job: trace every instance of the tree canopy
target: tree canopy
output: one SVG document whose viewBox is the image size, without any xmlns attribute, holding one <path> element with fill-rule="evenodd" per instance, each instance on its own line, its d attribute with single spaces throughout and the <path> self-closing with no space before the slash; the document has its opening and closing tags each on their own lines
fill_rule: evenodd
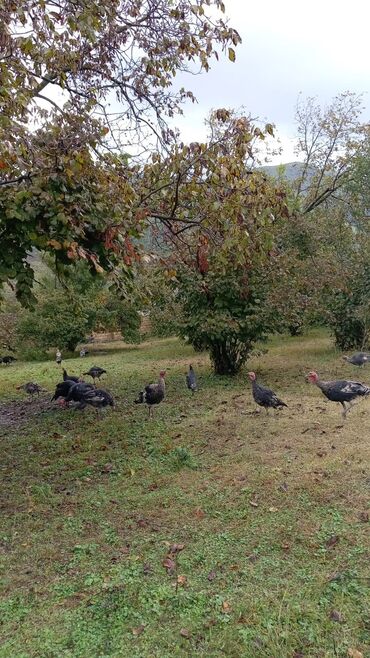
<svg viewBox="0 0 370 658">
<path fill-rule="evenodd" d="M 151 144 L 148 135 L 155 136 L 155 148 L 165 148 L 174 136 L 167 126 L 165 119 L 181 111 L 181 103 L 187 98 L 194 99 L 191 92 L 173 85 L 176 72 L 191 69 L 208 70 L 212 58 L 225 51 L 233 62 L 235 58 L 234 46 L 240 41 L 239 34 L 221 17 L 225 9 L 221 0 L 179 0 L 169 3 L 164 0 L 99 0 L 91 4 L 81 0 L 23 0 L 19 3 L 0 0 L 0 31 L 0 106 L 0 234 L 4 247 L 0 271 L 0 281 L 15 279 L 18 298 L 26 305 L 32 301 L 33 272 L 26 255 L 34 247 L 51 252 L 62 262 L 85 258 L 93 268 L 113 270 L 122 263 L 129 269 L 135 257 L 133 241 L 141 232 L 145 215 L 141 211 L 137 193 L 139 170 L 134 164 L 129 165 L 127 153 L 137 155 L 136 145 L 147 150 Z"/>
</svg>

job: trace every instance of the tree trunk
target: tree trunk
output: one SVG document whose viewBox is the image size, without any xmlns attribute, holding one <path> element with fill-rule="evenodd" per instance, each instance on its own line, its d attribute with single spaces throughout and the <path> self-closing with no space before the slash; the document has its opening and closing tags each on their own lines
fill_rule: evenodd
<svg viewBox="0 0 370 658">
<path fill-rule="evenodd" d="M 215 374 L 233 376 L 239 372 L 246 359 L 251 348 L 251 346 L 232 339 L 214 342 L 210 348 L 210 356 L 214 366 Z"/>
</svg>

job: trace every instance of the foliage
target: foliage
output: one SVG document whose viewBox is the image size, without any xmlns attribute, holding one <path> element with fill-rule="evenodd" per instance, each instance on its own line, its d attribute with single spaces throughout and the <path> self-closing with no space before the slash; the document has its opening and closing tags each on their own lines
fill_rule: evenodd
<svg viewBox="0 0 370 658">
<path fill-rule="evenodd" d="M 350 92 L 345 92 L 335 97 L 327 108 L 321 108 L 315 98 L 300 99 L 297 106 L 296 115 L 298 137 L 296 153 L 304 161 L 300 174 L 294 183 L 294 202 L 297 213 L 305 215 L 327 202 L 341 190 L 348 182 L 358 150 L 364 138 L 364 127 L 359 121 L 362 110 L 362 97 Z"/>
<path fill-rule="evenodd" d="M 58 347 L 63 350 L 74 351 L 77 346 L 92 329 L 88 311 L 82 299 L 61 289 L 44 294 L 34 311 L 25 312 L 21 318 L 18 327 L 19 342 L 29 342 L 41 348 Z"/>
<path fill-rule="evenodd" d="M 178 72 L 197 65 L 208 71 L 212 57 L 218 58 L 217 49 L 227 52 L 231 61 L 235 59 L 234 47 L 241 38 L 221 17 L 225 9 L 221 0 L 177 0 L 170 4 L 164 0 L 100 0 L 92 3 L 48 0 L 41 2 L 26 0 L 17 3 L 0 0 L 0 105 L 0 235 L 3 247 L 0 269 L 0 281 L 15 280 L 18 299 L 26 306 L 32 304 L 33 269 L 26 256 L 33 247 L 50 252 L 65 264 L 80 259 L 86 259 L 92 269 L 128 274 L 137 254 L 132 239 L 140 234 L 145 216 L 140 207 L 141 196 L 138 191 L 139 169 L 128 164 L 127 152 L 150 147 L 148 132 L 155 137 L 156 146 L 165 146 L 175 135 L 166 127 L 166 117 L 181 111 L 181 104 L 188 98 L 194 100 L 191 92 L 181 88 L 177 93 L 171 83 Z M 109 106 L 114 99 L 116 112 Z"/>
<path fill-rule="evenodd" d="M 228 272 L 211 271 L 204 275 L 190 269 L 180 267 L 177 274 L 178 296 L 182 309 L 182 315 L 179 325 L 180 335 L 197 348 L 209 351 L 216 373 L 222 375 L 234 375 L 238 372 L 250 353 L 255 342 L 264 339 L 271 327 L 266 318 L 263 307 L 265 293 L 261 280 L 250 273 L 247 278 L 243 269 L 240 274 L 232 266 Z"/>
<path fill-rule="evenodd" d="M 252 167 L 257 143 L 274 131 L 269 123 L 263 131 L 248 119 L 223 108 L 213 113 L 209 120 L 210 136 L 209 142 L 178 146 L 163 160 L 158 156 L 153 164 L 146 167 L 145 174 L 148 189 L 153 189 L 152 179 L 156 178 L 157 194 L 148 194 L 147 203 L 151 205 L 150 215 L 162 221 L 158 231 L 162 241 L 161 260 L 165 266 L 174 301 L 181 306 L 178 322 L 180 334 L 198 347 L 209 350 L 216 372 L 220 374 L 235 374 L 243 364 L 254 342 L 263 336 L 269 328 L 261 311 L 265 292 L 264 269 L 269 261 L 275 259 L 274 244 L 279 224 L 287 214 L 284 189 Z M 155 207 L 161 207 L 160 215 L 155 211 Z"/>
<path fill-rule="evenodd" d="M 7 296 L 2 306 L 0 314 L 0 355 L 5 350 L 7 353 L 16 351 L 17 337 L 17 320 L 19 312 L 19 304 L 12 300 L 10 296 Z"/>
<path fill-rule="evenodd" d="M 140 343 L 140 334 L 141 318 L 138 307 L 137 300 L 131 299 L 122 299 L 113 291 L 104 291 L 98 300 L 95 324 L 95 328 L 98 329 L 113 331 L 120 331 L 125 342 L 130 343 Z"/>
<path fill-rule="evenodd" d="M 370 243 L 368 243 L 368 249 L 361 254 L 355 253 L 349 265 L 347 273 L 339 284 L 327 293 L 327 321 L 333 332 L 337 346 L 342 350 L 355 349 L 370 349 Z"/>
</svg>

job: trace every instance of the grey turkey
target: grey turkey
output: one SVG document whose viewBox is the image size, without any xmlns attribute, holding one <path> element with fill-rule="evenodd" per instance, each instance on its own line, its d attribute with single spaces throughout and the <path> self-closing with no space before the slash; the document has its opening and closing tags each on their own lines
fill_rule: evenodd
<svg viewBox="0 0 370 658">
<path fill-rule="evenodd" d="M 102 368 L 97 366 L 93 366 L 87 372 L 83 373 L 84 376 L 87 375 L 91 376 L 95 383 L 95 379 L 101 380 L 100 379 L 101 376 L 106 373 L 106 370 Z"/>
<path fill-rule="evenodd" d="M 71 400 L 79 402 L 77 409 L 83 409 L 88 405 L 92 406 L 98 410 L 108 406 L 115 406 L 113 398 L 109 392 L 103 389 L 97 389 L 88 384 L 88 388 L 83 384 L 76 384 L 71 387 L 66 399 L 67 404 Z"/>
<path fill-rule="evenodd" d="M 153 383 L 146 386 L 139 394 L 138 398 L 134 401 L 136 405 L 139 404 L 146 403 L 148 407 L 149 418 L 153 416 L 153 406 L 158 404 L 164 400 L 165 396 L 165 378 L 166 372 L 162 370 L 159 374 L 159 378 L 157 383 Z"/>
<path fill-rule="evenodd" d="M 189 365 L 189 370 L 187 374 L 186 375 L 186 380 L 187 388 L 192 391 L 193 395 L 198 389 L 197 388 L 197 380 L 195 372 L 192 366 L 193 365 Z"/>
<path fill-rule="evenodd" d="M 77 384 L 80 380 L 81 381 L 79 377 L 71 375 L 68 375 L 67 371 L 63 367 L 63 380 L 65 381 L 70 380 L 68 381 L 73 381 Z"/>
<path fill-rule="evenodd" d="M 16 387 L 17 391 L 22 389 L 30 395 L 33 400 L 34 395 L 40 396 L 39 395 L 39 393 L 43 391 L 42 387 L 37 384 L 38 383 L 32 382 L 28 382 L 24 384 Z"/>
<path fill-rule="evenodd" d="M 351 364 L 359 367 L 363 367 L 366 363 L 370 363 L 370 354 L 368 353 L 363 352 L 359 352 L 349 356 L 343 356 L 342 358 L 346 361 Z"/>
<path fill-rule="evenodd" d="M 272 390 L 257 383 L 256 378 L 256 374 L 253 372 L 249 372 L 248 375 L 249 378 L 252 383 L 252 390 L 254 401 L 260 406 L 265 408 L 267 413 L 269 408 L 278 409 L 278 408 L 287 407 L 288 405 L 280 399 L 277 396 Z"/>
<path fill-rule="evenodd" d="M 62 400 L 62 404 L 68 406 L 66 399 L 68 396 L 70 391 L 73 387 L 77 385 L 73 380 L 65 380 L 57 384 L 53 397 L 52 396 L 51 401 L 60 399 Z M 91 389 L 95 390 L 93 384 L 85 383 L 86 382 L 81 382 L 77 384 L 82 388 L 79 390 L 86 389 Z"/>
<path fill-rule="evenodd" d="M 342 415 L 344 419 L 353 405 L 355 400 L 359 397 L 364 397 L 370 395 L 370 387 L 358 382 L 344 380 L 322 381 L 314 370 L 308 374 L 308 381 L 318 386 L 326 398 L 331 401 L 340 403 L 342 406 Z"/>
</svg>

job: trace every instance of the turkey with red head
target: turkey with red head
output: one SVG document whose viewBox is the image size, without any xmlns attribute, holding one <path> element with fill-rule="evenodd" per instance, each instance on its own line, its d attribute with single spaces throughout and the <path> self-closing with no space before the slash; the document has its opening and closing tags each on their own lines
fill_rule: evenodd
<svg viewBox="0 0 370 658">
<path fill-rule="evenodd" d="M 342 415 L 344 419 L 353 405 L 356 398 L 370 395 L 370 387 L 358 382 L 343 380 L 324 381 L 319 379 L 318 375 L 314 370 L 307 375 L 308 381 L 318 386 L 327 399 L 334 402 L 338 402 L 343 406 Z"/>
</svg>

